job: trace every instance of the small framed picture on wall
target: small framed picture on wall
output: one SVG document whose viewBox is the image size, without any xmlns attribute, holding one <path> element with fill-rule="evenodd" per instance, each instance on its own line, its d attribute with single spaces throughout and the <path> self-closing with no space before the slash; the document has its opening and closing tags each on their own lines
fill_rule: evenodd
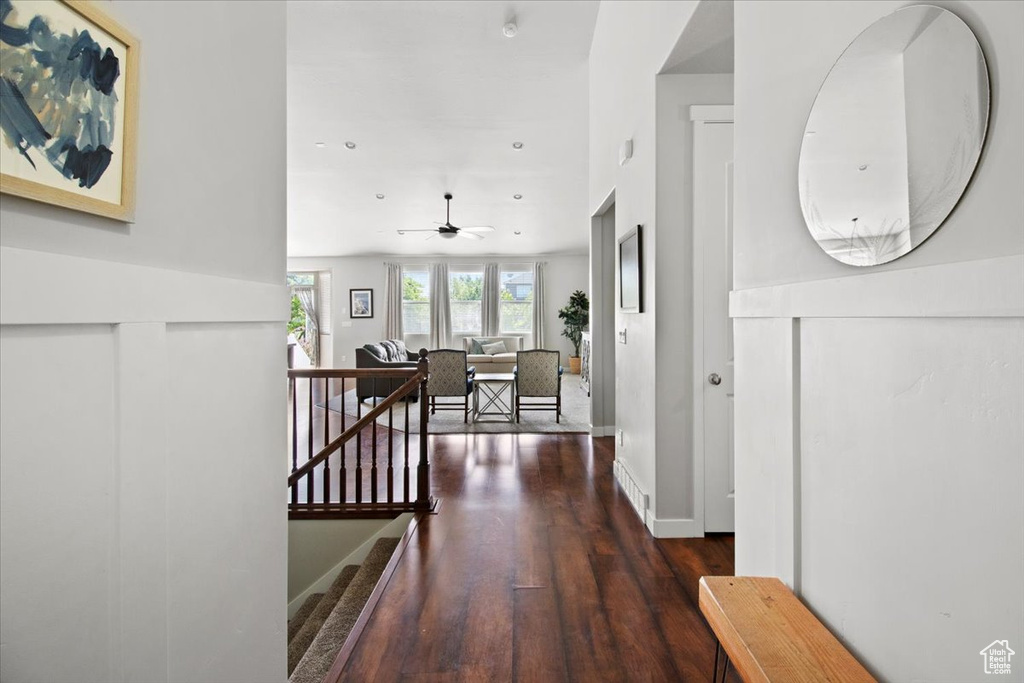
<svg viewBox="0 0 1024 683">
<path fill-rule="evenodd" d="M 373 289 L 350 289 L 350 318 L 373 318 Z"/>
</svg>

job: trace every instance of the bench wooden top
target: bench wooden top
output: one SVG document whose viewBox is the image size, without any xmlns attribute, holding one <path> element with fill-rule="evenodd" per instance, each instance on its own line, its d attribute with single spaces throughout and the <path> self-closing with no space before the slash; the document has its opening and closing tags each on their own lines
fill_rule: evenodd
<svg viewBox="0 0 1024 683">
<path fill-rule="evenodd" d="M 867 682 L 876 680 L 846 649 L 835 637 L 779 579 L 758 577 L 701 577 L 699 591 L 699 607 L 736 669 L 746 683 L 780 682 L 793 683 L 828 681 L 833 682 Z"/>
</svg>

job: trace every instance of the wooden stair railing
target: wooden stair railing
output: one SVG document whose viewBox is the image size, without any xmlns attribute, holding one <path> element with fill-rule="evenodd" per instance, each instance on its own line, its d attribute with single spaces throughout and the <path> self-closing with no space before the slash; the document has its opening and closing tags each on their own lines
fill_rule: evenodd
<svg viewBox="0 0 1024 683">
<path fill-rule="evenodd" d="M 437 503 L 430 495 L 430 469 L 427 444 L 428 426 L 427 386 L 428 366 L 426 350 L 422 348 L 416 368 L 376 369 L 313 369 L 289 370 L 291 469 L 288 479 L 290 518 L 389 518 L 405 512 L 433 511 Z M 373 380 L 374 405 L 363 415 L 364 406 L 355 388 L 355 415 L 346 415 L 346 380 Z M 410 398 L 418 395 L 419 434 L 409 434 Z M 414 437 L 418 443 L 418 460 L 415 464 L 415 490 L 411 483 L 410 445 Z M 380 401 L 377 396 L 378 381 L 390 390 L 397 379 L 406 381 Z M 404 429 L 395 429 L 395 410 L 404 414 Z M 332 380 L 341 380 L 340 394 L 331 397 Z M 306 453 L 306 460 L 300 464 L 300 450 Z M 331 404 L 332 399 L 339 402 L 336 412 Z M 306 380 L 306 391 L 300 391 L 302 380 Z M 387 414 L 386 425 L 377 421 Z M 306 404 L 301 412 L 299 405 L 303 400 Z"/>
</svg>

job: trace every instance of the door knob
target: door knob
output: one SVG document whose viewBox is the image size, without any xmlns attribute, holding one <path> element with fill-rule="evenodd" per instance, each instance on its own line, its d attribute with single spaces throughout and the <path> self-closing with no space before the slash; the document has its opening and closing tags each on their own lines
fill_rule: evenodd
<svg viewBox="0 0 1024 683">
<path fill-rule="evenodd" d="M 708 377 L 708 382 L 713 385 L 717 386 L 721 384 L 722 380 L 719 374 L 715 373 L 711 373 Z"/>
</svg>

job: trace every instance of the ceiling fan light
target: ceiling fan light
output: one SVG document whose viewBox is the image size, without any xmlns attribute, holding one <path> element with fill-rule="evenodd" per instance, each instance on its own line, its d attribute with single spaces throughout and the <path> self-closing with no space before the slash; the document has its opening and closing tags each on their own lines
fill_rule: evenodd
<svg viewBox="0 0 1024 683">
<path fill-rule="evenodd" d="M 456 232 L 452 232 L 444 231 L 446 232 L 441 232 L 439 233 L 442 238 L 447 239 L 451 239 L 456 237 L 457 233 Z"/>
</svg>

